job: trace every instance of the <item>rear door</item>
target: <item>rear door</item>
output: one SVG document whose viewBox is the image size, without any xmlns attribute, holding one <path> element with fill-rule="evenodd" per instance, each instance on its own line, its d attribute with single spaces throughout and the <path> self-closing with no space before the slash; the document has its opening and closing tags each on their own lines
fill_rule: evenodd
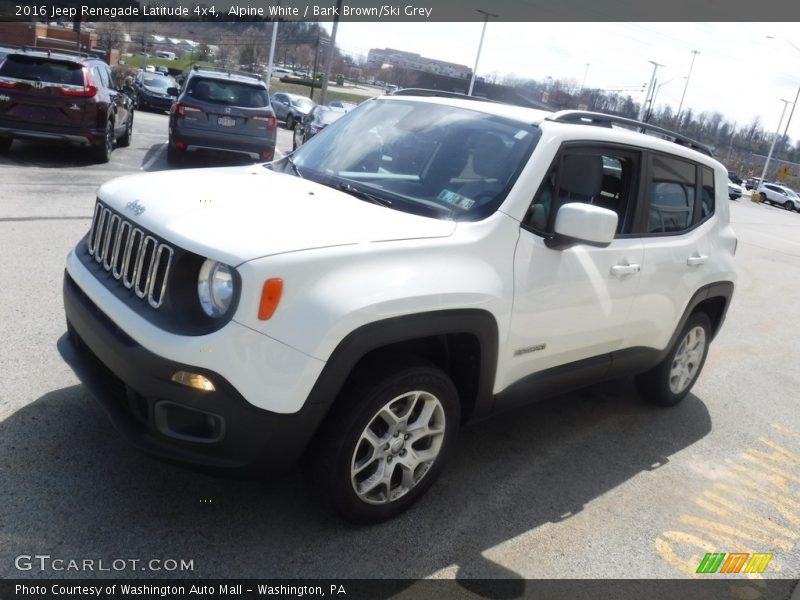
<svg viewBox="0 0 800 600">
<path fill-rule="evenodd" d="M 86 87 L 83 66 L 72 61 L 16 54 L 8 56 L 0 67 L 0 119 L 9 126 L 20 125 L 35 125 L 43 129 L 51 130 L 80 127 L 84 122 L 88 91 Z"/>
</svg>

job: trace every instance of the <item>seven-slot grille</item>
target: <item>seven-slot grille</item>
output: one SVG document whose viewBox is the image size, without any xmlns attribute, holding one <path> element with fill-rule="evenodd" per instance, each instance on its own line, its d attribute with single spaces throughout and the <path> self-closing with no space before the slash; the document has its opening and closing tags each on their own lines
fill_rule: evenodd
<svg viewBox="0 0 800 600">
<path fill-rule="evenodd" d="M 132 289 L 140 299 L 146 299 L 153 308 L 159 308 L 164 299 L 171 263 L 174 253 L 172 248 L 123 218 L 118 214 L 97 202 L 87 243 L 89 255 L 116 279 L 121 281 L 126 288 Z"/>
</svg>

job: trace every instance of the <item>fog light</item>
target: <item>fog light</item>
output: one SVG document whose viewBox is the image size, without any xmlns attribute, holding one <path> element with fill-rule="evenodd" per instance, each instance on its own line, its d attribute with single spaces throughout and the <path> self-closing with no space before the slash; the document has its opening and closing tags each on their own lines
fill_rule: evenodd
<svg viewBox="0 0 800 600">
<path fill-rule="evenodd" d="M 196 373 L 192 373 L 184 371 L 179 371 L 174 373 L 171 379 L 174 382 L 196 389 L 203 391 L 215 391 L 215 386 L 209 379 L 202 375 Z"/>
</svg>

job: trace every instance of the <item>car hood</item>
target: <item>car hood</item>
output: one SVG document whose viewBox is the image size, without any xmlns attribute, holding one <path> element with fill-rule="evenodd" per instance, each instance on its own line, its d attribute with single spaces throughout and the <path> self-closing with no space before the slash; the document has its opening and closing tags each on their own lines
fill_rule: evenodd
<svg viewBox="0 0 800 600">
<path fill-rule="evenodd" d="M 130 220 L 179 247 L 235 266 L 252 259 L 281 253 L 336 246 L 450 236 L 456 228 L 455 222 L 414 215 L 372 204 L 321 184 L 254 165 L 246 167 L 180 170 L 125 176 L 106 183 L 98 191 L 98 198 Z"/>
</svg>

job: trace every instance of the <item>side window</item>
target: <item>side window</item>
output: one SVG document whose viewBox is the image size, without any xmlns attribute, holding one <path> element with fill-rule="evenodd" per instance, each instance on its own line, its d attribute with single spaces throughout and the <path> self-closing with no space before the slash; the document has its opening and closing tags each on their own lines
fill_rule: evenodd
<svg viewBox="0 0 800 600">
<path fill-rule="evenodd" d="M 702 195 L 701 218 L 702 220 L 714 213 L 715 205 L 715 187 L 714 174 L 713 170 L 707 167 L 702 167 Z"/>
<path fill-rule="evenodd" d="M 649 185 L 648 192 L 650 209 L 647 232 L 652 233 L 668 233 L 686 230 L 692 225 L 695 206 L 696 174 L 696 168 L 694 164 L 669 157 L 654 155 L 652 159 L 652 178 Z"/>
<path fill-rule="evenodd" d="M 91 67 L 92 74 L 94 81 L 99 82 L 102 86 L 102 87 L 107 89 L 111 87 L 110 82 L 108 75 L 104 69 L 98 66 Z"/>
<path fill-rule="evenodd" d="M 629 217 L 635 196 L 635 175 L 639 161 L 638 154 L 603 148 L 596 149 L 571 147 L 565 151 L 551 168 L 542 183 L 525 218 L 524 224 L 536 232 L 542 234 L 552 231 L 556 211 L 561 205 L 572 202 L 584 202 L 613 211 L 618 215 L 617 234 L 629 233 Z"/>
</svg>

